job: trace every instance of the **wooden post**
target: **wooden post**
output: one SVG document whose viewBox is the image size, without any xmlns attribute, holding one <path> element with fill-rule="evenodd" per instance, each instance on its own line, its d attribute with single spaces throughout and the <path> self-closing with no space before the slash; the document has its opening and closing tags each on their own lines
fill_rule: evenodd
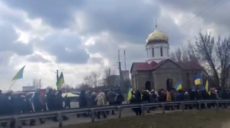
<svg viewBox="0 0 230 128">
<path fill-rule="evenodd" d="M 141 107 L 142 115 L 145 115 L 145 109 L 143 104 L 141 104 Z"/>
<path fill-rule="evenodd" d="M 209 103 L 205 102 L 205 109 L 208 109 L 208 104 Z"/>
<path fill-rule="evenodd" d="M 58 127 L 61 128 L 63 127 L 63 123 L 62 114 L 61 112 L 58 112 L 57 118 L 59 123 Z"/>
<path fill-rule="evenodd" d="M 201 103 L 202 102 L 198 101 L 198 109 L 201 110 Z"/>
<path fill-rule="evenodd" d="M 95 111 L 92 107 L 91 112 L 91 122 L 95 122 Z"/>
<path fill-rule="evenodd" d="M 165 114 L 165 104 L 163 102 L 161 106 L 162 106 L 162 114 Z"/>
<path fill-rule="evenodd" d="M 15 116 L 13 120 L 14 126 L 14 128 L 20 128 L 19 122 L 17 117 Z"/>
<path fill-rule="evenodd" d="M 185 103 L 181 102 L 182 112 L 184 112 L 185 108 Z"/>
<path fill-rule="evenodd" d="M 119 120 L 121 118 L 122 110 L 121 106 L 118 106 L 119 115 L 118 116 Z"/>
<path fill-rule="evenodd" d="M 220 102 L 216 101 L 216 110 L 219 110 L 219 103 Z"/>
</svg>

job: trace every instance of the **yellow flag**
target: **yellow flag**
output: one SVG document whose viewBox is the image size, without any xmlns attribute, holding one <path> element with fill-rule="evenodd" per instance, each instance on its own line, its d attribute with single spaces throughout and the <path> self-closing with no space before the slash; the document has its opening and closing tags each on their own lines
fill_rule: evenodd
<svg viewBox="0 0 230 128">
<path fill-rule="evenodd" d="M 132 88 L 130 88 L 128 94 L 128 100 L 129 102 L 132 98 Z"/>
<path fill-rule="evenodd" d="M 209 83 L 207 79 L 206 81 L 205 88 L 206 92 L 210 95 L 209 87 Z"/>
<path fill-rule="evenodd" d="M 199 86 L 200 84 L 201 86 L 201 79 L 195 79 L 194 83 L 195 81 L 195 85 Z"/>
<path fill-rule="evenodd" d="M 64 83 L 64 76 L 62 72 L 59 78 L 58 78 L 56 86 L 57 86 L 57 90 L 60 90 L 62 87 Z"/>
</svg>

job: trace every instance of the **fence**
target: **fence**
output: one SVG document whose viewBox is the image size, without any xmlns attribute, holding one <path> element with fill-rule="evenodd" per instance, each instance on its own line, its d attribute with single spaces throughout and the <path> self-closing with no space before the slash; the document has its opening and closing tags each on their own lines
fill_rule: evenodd
<svg viewBox="0 0 230 128">
<path fill-rule="evenodd" d="M 122 110 L 124 109 L 141 108 L 141 110 L 143 111 L 143 115 L 144 113 L 148 108 L 153 107 L 161 108 L 162 109 L 162 113 L 165 113 L 165 107 L 172 106 L 176 106 L 180 108 L 182 110 L 184 110 L 185 106 L 188 105 L 196 105 L 200 110 L 203 105 L 206 109 L 209 104 L 210 104 L 214 105 L 216 109 L 219 109 L 220 106 L 226 106 L 230 105 L 230 100 L 199 100 L 195 101 L 190 101 L 170 102 L 163 102 L 155 103 L 135 104 L 126 104 L 118 106 L 107 106 L 90 108 L 86 108 L 70 109 L 66 110 L 54 111 L 48 112 L 50 111 L 45 112 L 33 113 L 24 114 L 14 115 L 4 116 L 0 116 L 0 122 L 6 122 L 13 121 L 14 123 L 14 128 L 19 128 L 20 126 L 20 121 L 26 120 L 37 119 L 43 119 L 47 118 L 56 117 L 58 120 L 58 124 L 60 128 L 63 126 L 63 120 L 62 116 L 70 114 L 77 114 L 86 113 L 90 113 L 91 116 L 90 117 L 92 122 L 95 122 L 95 113 L 99 111 L 113 110 L 117 110 L 118 112 L 118 118 L 121 118 L 122 116 Z"/>
</svg>

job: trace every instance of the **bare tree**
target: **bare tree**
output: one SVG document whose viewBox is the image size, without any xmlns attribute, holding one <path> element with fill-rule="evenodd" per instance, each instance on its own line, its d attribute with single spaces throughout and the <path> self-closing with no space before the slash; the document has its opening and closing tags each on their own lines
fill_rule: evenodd
<svg viewBox="0 0 230 128">
<path fill-rule="evenodd" d="M 104 72 L 104 85 L 108 86 L 112 84 L 111 81 L 111 77 L 112 73 L 110 68 L 106 68 Z"/>
<path fill-rule="evenodd" d="M 211 77 L 212 75 L 213 80 L 216 85 L 219 85 L 219 76 L 218 74 L 215 56 L 215 42 L 214 37 L 210 36 L 212 35 L 205 34 L 205 35 L 201 33 L 200 33 L 198 38 L 195 43 L 195 45 L 196 51 L 201 58 L 200 58 L 202 62 L 208 63 L 207 64 L 207 65 L 211 72 L 210 73 Z"/>
<path fill-rule="evenodd" d="M 194 44 L 189 43 L 187 47 L 182 49 L 178 48 L 173 54 L 172 52 L 172 59 L 177 62 L 186 62 L 190 61 L 194 63 L 200 63 L 201 65 L 205 64 L 204 68 L 209 75 L 213 82 L 216 86 L 221 86 L 224 90 L 224 88 L 228 87 L 229 74 L 230 68 L 230 38 L 225 38 L 221 40 L 221 38 L 215 39 L 213 36 L 206 34 L 199 33 L 199 35 Z"/>
<path fill-rule="evenodd" d="M 198 59 L 196 55 L 195 56 L 194 46 L 190 44 L 186 47 L 180 48 L 179 48 L 173 53 L 172 54 L 171 59 L 175 61 L 176 62 L 190 62 L 188 61 L 197 62 L 198 64 Z"/>
<path fill-rule="evenodd" d="M 195 51 L 195 47 L 190 43 L 189 43 L 187 48 L 186 49 L 187 53 L 186 51 L 188 57 L 190 61 L 197 63 L 199 63 L 199 57 L 200 59 L 199 55 L 197 55 Z"/>
<path fill-rule="evenodd" d="M 91 81 L 93 81 L 91 77 L 89 75 L 85 77 L 84 78 L 84 83 L 81 85 L 86 85 L 93 86 L 93 82 Z"/>
<path fill-rule="evenodd" d="M 182 56 L 182 51 L 179 47 L 173 54 L 172 52 L 171 59 L 177 62 L 181 62 L 183 57 Z"/>
<path fill-rule="evenodd" d="M 230 38 L 226 38 L 222 39 L 219 37 L 219 38 L 215 40 L 215 39 L 213 36 L 206 34 L 205 35 L 200 33 L 199 35 L 199 39 L 197 40 L 195 44 L 197 52 L 201 57 L 201 61 L 206 62 L 208 65 L 208 69 L 210 69 L 210 74 L 213 79 L 214 83 L 224 89 L 228 87 L 227 82 L 229 76 L 230 64 Z"/>
<path fill-rule="evenodd" d="M 93 81 L 93 87 L 97 87 L 98 85 L 99 74 L 95 72 L 92 72 L 91 74 Z"/>
<path fill-rule="evenodd" d="M 97 88 L 99 78 L 99 74 L 95 72 L 90 73 L 88 76 L 87 75 L 84 79 L 84 83 L 87 85 L 89 85 L 95 88 L 96 86 Z"/>
<path fill-rule="evenodd" d="M 87 90 L 93 87 L 85 83 L 83 83 L 79 85 L 78 86 L 79 89 Z"/>
<path fill-rule="evenodd" d="M 230 59 L 230 38 L 226 38 L 222 40 L 219 38 L 216 44 L 216 54 L 219 61 L 217 62 L 219 62 L 219 66 L 218 68 L 220 72 L 219 75 L 220 73 L 220 86 L 221 84 L 223 88 L 226 88 L 227 86 L 227 80 L 229 76 Z"/>
</svg>

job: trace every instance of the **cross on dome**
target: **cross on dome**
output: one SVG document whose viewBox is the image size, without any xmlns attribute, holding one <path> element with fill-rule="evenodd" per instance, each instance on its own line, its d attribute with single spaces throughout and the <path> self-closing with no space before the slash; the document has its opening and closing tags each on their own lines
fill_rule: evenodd
<svg viewBox="0 0 230 128">
<path fill-rule="evenodd" d="M 156 19 L 154 27 L 154 31 L 157 31 L 158 25 L 158 20 Z"/>
</svg>

